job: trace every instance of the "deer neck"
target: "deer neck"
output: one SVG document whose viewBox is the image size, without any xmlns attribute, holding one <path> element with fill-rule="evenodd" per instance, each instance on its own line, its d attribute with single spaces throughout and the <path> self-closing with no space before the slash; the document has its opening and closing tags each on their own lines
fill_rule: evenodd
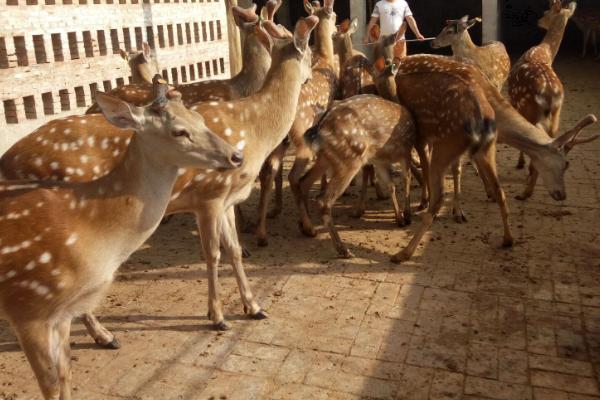
<svg viewBox="0 0 600 400">
<path fill-rule="evenodd" d="M 553 62 L 559 50 L 564 34 L 568 19 L 564 18 L 560 18 L 552 22 L 543 40 L 542 39 L 542 44 L 546 44 L 549 48 L 551 53 L 551 59 Z"/>
<path fill-rule="evenodd" d="M 498 107 L 494 107 L 496 116 L 496 121 L 498 129 L 498 141 L 522 151 L 532 158 L 539 159 L 541 153 L 551 144 L 551 140 L 547 134 L 530 123 L 505 101 Z"/>
<path fill-rule="evenodd" d="M 243 115 L 245 120 L 254 122 L 254 127 L 248 131 L 249 138 L 245 153 L 260 156 L 255 158 L 262 164 L 267 156 L 278 146 L 288 133 L 294 120 L 299 96 L 302 84 L 300 77 L 300 63 L 294 59 L 287 59 L 281 62 L 273 61 L 274 67 L 269 71 L 262 89 L 254 95 L 245 99 L 246 109 Z"/>
<path fill-rule="evenodd" d="M 340 65 L 342 66 L 349 60 L 353 57 L 353 47 L 351 38 L 348 34 L 343 40 L 342 44 L 339 49 L 339 55 Z"/>
<path fill-rule="evenodd" d="M 171 195 L 171 191 L 177 176 L 177 168 L 161 160 L 155 149 L 146 149 L 136 133 L 134 133 L 123 160 L 107 175 L 95 181 L 90 182 L 84 186 L 83 196 L 89 200 L 89 204 L 84 211 L 88 210 L 92 219 L 92 226 L 101 228 L 103 237 L 110 237 L 114 235 L 116 239 L 125 232 L 128 238 L 123 245 L 128 249 L 120 249 L 125 253 L 133 246 L 139 246 L 154 231 L 164 214 Z M 111 219 L 106 220 L 109 214 Z"/>
<path fill-rule="evenodd" d="M 473 54 L 477 47 L 473 42 L 467 30 L 465 30 L 458 39 L 453 41 L 451 46 L 453 51 L 453 54 L 457 56 L 471 59 Z"/>
<path fill-rule="evenodd" d="M 328 19 L 321 19 L 316 29 L 315 36 L 315 52 L 318 57 L 325 60 L 333 69 L 334 61 L 334 52 L 332 36 L 333 32 L 331 26 Z"/>
<path fill-rule="evenodd" d="M 265 81 L 268 72 L 271 65 L 271 56 L 263 45 L 254 40 L 247 39 L 244 48 L 242 59 L 242 69 L 236 76 L 232 78 L 232 82 L 242 97 L 246 97 L 254 94 L 259 91 Z"/>
</svg>

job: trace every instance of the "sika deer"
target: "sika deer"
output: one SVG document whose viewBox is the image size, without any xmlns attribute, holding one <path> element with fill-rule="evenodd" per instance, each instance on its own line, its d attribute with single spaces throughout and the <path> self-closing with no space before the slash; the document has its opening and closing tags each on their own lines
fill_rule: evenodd
<svg viewBox="0 0 600 400">
<path fill-rule="evenodd" d="M 425 55 L 407 57 L 400 65 L 401 71 L 415 75 L 445 74 L 457 78 L 467 86 L 482 90 L 487 101 L 493 109 L 498 133 L 498 142 L 507 144 L 524 152 L 531 157 L 533 165 L 539 172 L 552 198 L 557 201 L 566 199 L 564 173 L 568 165 L 566 155 L 574 146 L 598 139 L 600 135 L 596 135 L 583 139 L 577 139 L 582 129 L 596 121 L 595 115 L 588 115 L 573 128 L 552 141 L 541 129 L 532 125 L 513 108 L 480 70 L 472 65 L 458 62 L 446 57 Z M 491 174 L 490 167 L 486 168 L 484 164 L 495 165 L 495 154 L 489 149 L 475 158 L 482 177 L 487 183 L 487 187 L 493 191 L 498 202 L 505 205 L 505 200 L 499 186 L 494 184 L 497 179 L 495 173 Z M 407 248 L 393 257 L 396 262 L 410 257 L 418 244 L 415 236 Z M 501 208 L 505 229 L 503 245 L 508 247 L 512 242 L 507 220 L 508 210 L 503 205 Z M 399 84 L 403 75 L 399 73 L 397 79 L 399 96 L 406 96 L 409 101 L 401 99 L 401 103 L 405 105 L 411 101 L 408 89 L 402 94 L 403 86 Z M 443 111 L 440 115 L 446 118 L 450 116 L 459 117 L 460 113 L 454 115 L 443 108 L 437 108 Z M 436 108 L 417 105 L 423 113 L 432 113 Z M 425 223 L 431 225 L 431 214 L 428 214 Z M 425 174 L 427 163 L 422 163 Z M 429 85 L 429 94 L 433 91 Z M 418 138 L 422 135 L 420 128 Z M 409 107 L 415 113 L 419 112 Z M 432 201 L 429 206 L 432 210 Z"/>
<path fill-rule="evenodd" d="M 142 51 L 130 53 L 120 49 L 120 55 L 129 65 L 131 73 L 131 83 L 136 84 L 143 84 L 145 83 L 151 85 L 153 77 L 160 72 L 157 61 L 150 47 L 147 42 L 142 42 Z"/>
<path fill-rule="evenodd" d="M 448 20 L 446 26 L 431 43 L 432 48 L 440 48 L 451 46 L 454 56 L 470 60 L 480 67 L 484 73 L 490 80 L 494 86 L 501 90 L 509 74 L 510 68 L 510 59 L 507 53 L 505 46 L 500 42 L 495 41 L 485 44 L 480 47 L 475 45 L 472 41 L 468 31 L 472 26 L 481 21 L 479 18 L 470 19 L 467 15 L 458 20 Z"/>
<path fill-rule="evenodd" d="M 315 31 L 315 53 L 313 57 L 313 78 L 303 86 L 299 96 L 296 114 L 289 135 L 290 141 L 294 144 L 295 158 L 292 168 L 288 176 L 292 190 L 298 190 L 299 181 L 313 155 L 311 150 L 304 141 L 303 136 L 307 129 L 315 125 L 331 105 L 337 91 L 337 78 L 332 68 L 334 57 L 332 36 L 335 31 L 335 23 L 336 15 L 333 11 L 333 0 L 326 0 L 323 7 L 319 6 L 317 1 L 312 5 L 305 0 L 305 9 L 311 15 L 318 17 L 319 23 Z M 286 140 L 269 156 L 260 174 L 261 191 L 258 209 L 259 220 L 256 233 L 259 246 L 267 246 L 266 229 L 267 207 L 274 180 L 276 185 L 276 199 L 274 208 L 269 214 L 270 218 L 276 216 L 282 211 L 282 160 L 290 143 Z"/>
<path fill-rule="evenodd" d="M 592 52 L 594 57 L 600 58 L 600 54 L 598 48 L 598 38 L 600 34 L 600 11 L 597 7 L 591 6 L 585 7 L 579 7 L 572 18 L 573 21 L 581 32 L 583 36 L 581 58 L 587 57 L 586 56 L 588 48 L 591 43 Z"/>
<path fill-rule="evenodd" d="M 242 58 L 243 65 L 240 73 L 230 79 L 212 80 L 179 85 L 177 89 L 182 95 L 183 102 L 188 106 L 201 101 L 220 100 L 231 100 L 246 97 L 257 92 L 262 86 L 271 63 L 271 57 L 265 46 L 268 41 L 268 35 L 261 27 L 259 16 L 255 14 L 256 4 L 247 10 L 238 6 L 231 8 L 236 23 L 245 36 Z M 115 89 L 109 93 L 137 105 L 147 104 L 152 99 L 151 87 L 147 85 L 125 85 Z M 273 18 L 275 13 L 281 4 L 281 0 L 269 0 L 266 5 L 269 20 Z M 91 114 L 100 112 L 96 105 L 92 105 L 86 113 Z"/>
<path fill-rule="evenodd" d="M 539 26 L 547 31 L 546 35 L 541 44 L 530 49 L 517 61 L 509 76 L 508 87 L 509 96 L 511 103 L 528 121 L 544 130 L 550 137 L 554 137 L 558 131 L 564 95 L 563 85 L 553 69 L 552 65 L 560 46 L 568 20 L 575 13 L 576 6 L 575 2 L 570 3 L 568 8 L 562 8 L 561 0 L 550 0 L 550 8 L 538 22 Z M 526 189 L 518 198 L 522 200 L 526 199 L 532 195 L 537 178 L 537 173 L 531 166 Z M 525 163 L 523 153 L 520 153 L 517 169 L 523 168 Z"/>
<path fill-rule="evenodd" d="M 311 146 L 317 157 L 315 163 L 300 180 L 300 194 L 294 193 L 300 213 L 299 225 L 302 233 L 308 236 L 316 235 L 308 214 L 308 192 L 314 181 L 327 172 L 331 173 L 325 193 L 319 201 L 319 210 L 339 256 L 346 258 L 354 257 L 350 251 L 341 240 L 332 220 L 332 206 L 349 185 L 351 181 L 365 163 L 372 163 L 381 182 L 387 186 L 390 192 L 398 225 L 403 226 L 411 222 L 410 204 L 410 169 L 411 153 L 415 140 L 415 127 L 410 113 L 400 105 L 373 95 L 364 94 L 355 96 L 337 103 L 325 116 L 318 125 L 308 130 L 304 138 Z M 396 197 L 395 186 L 390 175 L 389 166 L 396 162 L 402 162 L 404 171 L 404 206 L 401 210 Z M 359 207 L 361 215 L 364 210 L 364 199 L 362 195 Z"/>
<path fill-rule="evenodd" d="M 166 214 L 190 212 L 195 214 L 209 273 L 209 316 L 217 329 L 229 329 L 224 319 L 219 295 L 218 272 L 221 245 L 232 263 L 245 310 L 252 318 L 261 319 L 267 316 L 254 299 L 242 265 L 241 251 L 235 225 L 233 206 L 246 199 L 265 159 L 289 132 L 297 107 L 297 101 L 302 85 L 311 75 L 311 52 L 308 46 L 310 33 L 318 22 L 317 17 L 308 17 L 298 22 L 292 38 L 271 40 L 273 63 L 262 89 L 250 97 L 230 101 L 202 103 L 192 108 L 205 117 L 207 128 L 246 153 L 244 164 L 235 173 L 218 171 L 213 168 L 204 170 L 180 169 Z M 14 145 L 12 150 L 1 159 L 0 166 L 5 174 L 7 165 L 25 175 L 39 171 L 38 163 L 49 167 L 41 172 L 48 172 L 53 167 L 74 179 L 82 179 L 92 174 L 94 165 L 104 165 L 109 169 L 115 165 L 126 146 L 120 130 L 110 129 L 95 116 L 72 116 L 70 120 L 60 120 L 41 128 Z M 99 323 L 89 325 L 93 337 L 101 337 L 108 331 L 101 331 Z M 57 151 L 50 144 L 50 140 L 61 143 Z M 111 337 L 103 337 L 101 342 L 108 343 Z M 118 147 L 119 153 L 110 150 L 113 145 Z M 45 150 L 43 140 L 48 140 Z M 92 147 L 96 152 L 88 152 Z"/>
<path fill-rule="evenodd" d="M 107 119 L 117 127 L 136 130 L 124 158 L 106 177 L 88 183 L 72 183 L 15 181 L 0 183 L 0 315 L 10 322 L 35 374 L 45 399 L 71 399 L 71 363 L 69 335 L 73 317 L 93 310 L 111 284 L 116 270 L 155 230 L 166 209 L 179 167 L 232 168 L 242 164 L 241 153 L 209 130 L 200 115 L 185 108 L 178 98 L 166 98 L 167 85 L 156 85 L 158 95 L 151 106 L 139 108 L 102 93 L 97 94 L 98 103 Z"/>
</svg>

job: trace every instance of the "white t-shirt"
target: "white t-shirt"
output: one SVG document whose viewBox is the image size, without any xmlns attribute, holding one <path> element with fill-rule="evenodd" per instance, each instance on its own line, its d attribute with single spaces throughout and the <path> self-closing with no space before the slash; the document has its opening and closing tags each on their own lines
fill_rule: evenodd
<svg viewBox="0 0 600 400">
<path fill-rule="evenodd" d="M 380 19 L 381 35 L 389 35 L 397 32 L 406 17 L 413 15 L 406 0 L 395 0 L 392 2 L 385 0 L 381 0 L 376 3 L 372 13 L 372 17 L 376 17 Z"/>
</svg>

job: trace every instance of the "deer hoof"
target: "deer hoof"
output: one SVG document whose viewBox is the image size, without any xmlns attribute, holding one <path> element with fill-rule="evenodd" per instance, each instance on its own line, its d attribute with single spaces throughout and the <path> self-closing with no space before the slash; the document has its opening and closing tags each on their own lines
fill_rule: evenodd
<svg viewBox="0 0 600 400">
<path fill-rule="evenodd" d="M 356 209 L 351 212 L 351 216 L 354 218 L 361 218 L 364 214 L 364 209 Z"/>
<path fill-rule="evenodd" d="M 301 223 L 303 222 L 299 222 L 299 227 L 302 234 L 308 237 L 316 237 L 317 235 L 315 230 L 312 226 L 306 227 Z"/>
<path fill-rule="evenodd" d="M 410 259 L 410 256 L 405 254 L 402 251 L 396 254 L 391 257 L 391 262 L 398 264 L 399 264 Z"/>
<path fill-rule="evenodd" d="M 338 254 L 339 258 L 348 259 L 354 258 L 354 255 L 350 250 L 346 249 L 340 249 L 339 251 L 338 249 Z"/>
<path fill-rule="evenodd" d="M 526 194 L 519 194 L 521 195 L 516 195 L 515 198 L 517 200 L 523 201 L 527 200 L 530 196 Z"/>
<path fill-rule="evenodd" d="M 519 160 L 516 166 L 516 170 L 517 169 L 519 170 L 524 168 L 525 167 L 525 163 L 524 160 Z"/>
<path fill-rule="evenodd" d="M 511 236 L 511 238 L 504 238 L 502 243 L 502 247 L 504 248 L 508 248 L 513 247 L 514 243 L 514 240 Z"/>
<path fill-rule="evenodd" d="M 461 224 L 465 222 L 467 222 L 467 220 L 463 213 L 461 212 L 459 212 L 454 214 L 454 219 L 456 223 Z"/>
<path fill-rule="evenodd" d="M 281 212 L 281 209 L 279 208 L 275 208 L 268 212 L 267 217 L 267 218 L 272 219 L 273 219 L 279 216 Z"/>
<path fill-rule="evenodd" d="M 428 205 L 428 201 L 423 201 L 425 202 L 421 202 L 417 208 L 417 210 L 421 211 L 427 209 Z"/>
<path fill-rule="evenodd" d="M 121 345 L 119 341 L 116 337 L 113 337 L 113 340 L 107 343 L 101 343 L 100 341 L 96 340 L 96 344 L 100 347 L 104 349 L 112 350 L 116 350 L 121 348 Z"/>
<path fill-rule="evenodd" d="M 170 215 L 163 217 L 160 223 L 161 225 L 165 225 L 168 224 L 173 217 L 173 215 Z"/>
<path fill-rule="evenodd" d="M 252 255 L 251 254 L 245 247 L 242 247 L 242 258 L 248 258 Z"/>
<path fill-rule="evenodd" d="M 214 324 L 214 329 L 218 331 L 227 331 L 231 329 L 230 325 L 224 320 L 222 320 L 219 322 Z"/>
<path fill-rule="evenodd" d="M 257 239 L 257 243 L 259 247 L 264 247 L 268 246 L 268 241 L 266 237 L 260 236 Z"/>
<path fill-rule="evenodd" d="M 255 314 L 251 314 L 250 317 L 251 318 L 255 320 L 261 320 L 266 319 L 268 318 L 268 314 L 262 309 L 259 309 Z"/>
</svg>

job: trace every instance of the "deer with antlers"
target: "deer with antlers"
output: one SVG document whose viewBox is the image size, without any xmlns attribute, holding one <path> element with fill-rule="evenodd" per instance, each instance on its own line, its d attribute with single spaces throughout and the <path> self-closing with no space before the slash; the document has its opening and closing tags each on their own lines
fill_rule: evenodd
<svg viewBox="0 0 600 400">
<path fill-rule="evenodd" d="M 256 230 L 257 241 L 260 246 L 268 245 L 266 229 L 267 215 L 274 218 L 282 211 L 282 166 L 283 158 L 291 142 L 294 146 L 295 159 L 288 176 L 292 190 L 298 190 L 299 181 L 313 155 L 312 150 L 308 147 L 303 138 L 304 132 L 318 122 L 326 110 L 330 108 L 337 91 L 337 79 L 333 68 L 334 60 L 334 53 L 332 37 L 335 31 L 335 25 L 336 15 L 333 10 L 334 0 L 325 0 L 322 8 L 317 0 L 311 3 L 306 0 L 304 4 L 307 13 L 318 18 L 319 22 L 315 30 L 312 79 L 303 86 L 298 99 L 298 106 L 294 120 L 288 136 L 290 141 L 284 141 L 268 158 L 260 174 L 260 181 L 261 189 L 258 210 L 258 222 Z M 275 181 L 276 190 L 275 207 L 268 214 L 267 209 L 272 189 Z"/>
<path fill-rule="evenodd" d="M 500 42 L 495 41 L 479 46 L 474 44 L 469 34 L 468 30 L 482 20 L 478 18 L 469 19 L 468 14 L 457 20 L 448 20 L 445 27 L 431 43 L 432 48 L 440 48 L 451 46 L 454 56 L 473 61 L 476 65 L 480 67 L 485 74 L 498 89 L 501 90 L 508 77 L 511 65 L 509 56 L 504 45 Z"/>
<path fill-rule="evenodd" d="M 576 7 L 575 1 L 571 3 L 564 9 L 560 0 L 550 0 L 550 8 L 538 22 L 538 26 L 546 30 L 546 34 L 541 44 L 533 47 L 521 56 L 510 73 L 508 84 L 508 92 L 511 103 L 528 121 L 544 130 L 550 137 L 554 137 L 558 131 L 560 120 L 560 116 L 564 98 L 564 88 L 552 65 L 560 47 L 566 26 L 570 17 L 574 14 Z M 527 185 L 523 193 L 516 198 L 523 200 L 532 195 L 537 179 L 537 172 L 530 166 Z M 523 168 L 525 164 L 524 154 L 520 153 L 517 169 Z"/>
<path fill-rule="evenodd" d="M 261 319 L 267 316 L 253 297 L 243 266 L 233 207 L 247 198 L 265 159 L 281 142 L 289 131 L 296 112 L 297 100 L 303 83 L 311 77 L 311 51 L 308 45 L 310 33 L 318 23 L 318 17 L 312 16 L 298 21 L 292 37 L 269 21 L 271 32 L 280 32 L 278 37 L 270 38 L 267 45 L 274 61 L 262 89 L 255 94 L 243 99 L 198 104 L 191 109 L 205 116 L 205 124 L 210 130 L 246 154 L 243 165 L 234 171 L 225 172 L 214 169 L 179 169 L 166 214 L 189 212 L 196 215 L 201 245 L 207 261 L 209 288 L 208 314 L 217 329 L 230 329 L 223 316 L 218 278 L 221 245 L 233 266 L 244 309 L 253 319 Z M 46 179 L 59 172 L 81 181 L 94 173 L 95 166 L 102 165 L 111 170 L 128 147 L 119 130 L 100 125 L 96 116 L 85 115 L 72 117 L 50 123 L 18 142 L 0 161 L 0 167 L 3 173 L 10 169 L 19 170 L 23 175 L 42 173 L 38 178 Z M 98 323 L 87 325 L 92 336 L 100 343 L 110 343 L 114 337 Z M 97 322 L 92 314 L 86 314 L 86 320 Z M 61 143 L 57 150 L 50 141 Z M 40 170 L 38 156 L 44 169 Z"/>
<path fill-rule="evenodd" d="M 423 128 L 438 129 L 442 137 L 439 142 L 434 142 L 430 161 L 422 163 L 424 176 L 429 183 L 430 199 L 428 211 L 424 216 L 422 225 L 407 247 L 392 257 L 393 261 L 400 262 L 411 257 L 424 234 L 433 221 L 433 217 L 441 205 L 441 196 L 443 192 L 443 172 L 460 154 L 452 156 L 445 150 L 456 148 L 451 139 L 453 132 L 475 128 L 486 134 L 482 136 L 461 134 L 463 144 L 481 137 L 470 147 L 474 152 L 474 159 L 482 176 L 500 206 L 504 227 L 503 246 L 511 246 L 513 242 L 508 223 L 508 210 L 505 197 L 499 185 L 495 169 L 495 160 L 493 124 L 450 124 L 427 126 L 430 122 L 440 123 L 441 118 L 465 118 L 464 107 L 457 112 L 451 112 L 452 102 L 471 97 L 474 111 L 478 107 L 489 115 L 482 121 L 494 121 L 490 116 L 494 115 L 498 142 L 505 143 L 522 151 L 531 157 L 533 165 L 539 172 L 552 198 L 557 201 L 566 199 L 564 174 L 568 164 L 565 156 L 574 146 L 598 139 L 599 135 L 583 139 L 577 139 L 583 128 L 597 121 L 594 115 L 588 115 L 573 128 L 552 141 L 546 133 L 523 118 L 500 93 L 479 68 L 446 57 L 425 55 L 407 57 L 401 62 L 396 79 L 400 100 L 415 116 L 419 132 L 418 141 L 428 137 L 428 129 L 421 129 L 421 120 L 424 124 Z M 460 87 L 470 88 L 465 97 L 451 93 L 447 96 L 439 96 L 437 90 L 441 87 L 454 90 L 454 82 Z M 426 95 L 438 99 L 449 99 L 439 107 L 433 107 L 423 100 Z M 440 78 L 439 84 L 431 85 L 435 76 Z M 424 85 L 419 92 L 410 92 L 419 90 L 419 80 Z"/>
<path fill-rule="evenodd" d="M 235 5 L 232 9 L 234 20 L 245 38 L 242 56 L 242 69 L 238 74 L 229 79 L 218 79 L 178 85 L 177 89 L 182 95 L 183 103 L 189 106 L 201 101 L 222 100 L 231 100 L 249 96 L 261 88 L 271 63 L 271 57 L 264 44 L 269 41 L 267 32 L 261 28 L 262 23 L 256 12 L 256 3 L 247 9 Z M 108 93 L 136 105 L 145 105 L 152 99 L 151 87 L 142 83 L 119 86 Z M 280 7 L 282 0 L 269 0 L 261 13 L 262 21 L 273 20 L 275 14 Z M 98 107 L 94 104 L 87 110 L 87 114 L 99 113 Z"/>
<path fill-rule="evenodd" d="M 216 168 L 226 170 L 240 166 L 243 160 L 241 152 L 208 129 L 200 115 L 183 107 L 178 94 L 167 94 L 168 85 L 155 82 L 156 98 L 150 106 L 140 108 L 104 94 L 97 93 L 97 101 L 108 122 L 122 129 L 135 130 L 124 157 L 107 176 L 94 181 L 83 183 L 13 181 L 0 183 L 0 316 L 7 319 L 13 328 L 34 372 L 45 399 L 71 399 L 71 361 L 69 336 L 72 318 L 83 313 L 91 312 L 110 286 L 117 268 L 148 238 L 158 225 L 168 204 L 179 167 Z"/>
</svg>

